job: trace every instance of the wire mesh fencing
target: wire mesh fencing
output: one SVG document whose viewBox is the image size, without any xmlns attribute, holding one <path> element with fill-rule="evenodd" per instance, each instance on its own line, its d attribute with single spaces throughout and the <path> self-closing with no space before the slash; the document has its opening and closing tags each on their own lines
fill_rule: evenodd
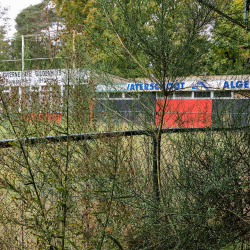
<svg viewBox="0 0 250 250">
<path fill-rule="evenodd" d="M 190 106 L 185 106 L 187 99 L 174 99 L 168 98 L 157 100 L 155 92 L 126 93 L 121 91 L 114 91 L 116 86 L 111 80 L 107 82 L 105 91 L 97 92 L 98 84 L 106 78 L 91 77 L 86 70 L 52 70 L 38 72 L 26 72 L 26 77 L 10 83 L 3 78 L 1 87 L 0 174 L 1 199 L 0 238 L 1 249 L 173 249 L 220 249 L 224 247 L 239 249 L 247 248 L 249 225 L 249 144 L 248 101 L 235 99 L 225 101 L 228 106 L 218 105 L 218 99 L 213 108 L 211 100 L 190 102 Z M 201 111 L 199 103 L 205 106 Z M 198 123 L 203 126 L 194 128 Z M 43 80 L 35 77 L 41 75 Z"/>
<path fill-rule="evenodd" d="M 248 174 L 249 133 L 247 128 L 230 128 L 166 129 L 162 131 L 161 146 L 161 170 L 157 165 L 157 145 L 156 138 L 157 130 L 140 130 L 43 137 L 1 141 L 2 152 L 1 169 L 1 245 L 1 249 L 60 249 L 63 243 L 67 249 L 93 249 L 101 244 L 104 249 L 142 249 L 149 246 L 153 249 L 161 249 L 169 244 L 180 244 L 180 248 L 187 248 L 192 245 L 195 237 L 197 244 L 211 245 L 216 240 L 212 236 L 221 238 L 227 243 L 234 233 L 248 228 Z M 247 235 L 237 241 L 236 247 L 247 248 Z M 190 225 L 206 225 L 203 227 L 194 227 L 190 230 Z M 185 239 L 178 243 L 179 236 Z"/>
</svg>

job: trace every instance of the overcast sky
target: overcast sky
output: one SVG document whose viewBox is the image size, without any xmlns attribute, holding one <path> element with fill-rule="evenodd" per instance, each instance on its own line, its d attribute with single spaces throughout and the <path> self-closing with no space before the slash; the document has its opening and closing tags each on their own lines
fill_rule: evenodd
<svg viewBox="0 0 250 250">
<path fill-rule="evenodd" d="M 8 16 L 10 17 L 10 21 L 9 22 L 11 30 L 8 32 L 8 36 L 11 37 L 15 32 L 15 27 L 14 29 L 15 23 L 15 19 L 16 17 L 21 11 L 22 10 L 30 6 L 31 5 L 35 5 L 42 2 L 42 0 L 0 0 L 0 6 L 3 7 L 9 7 Z"/>
</svg>

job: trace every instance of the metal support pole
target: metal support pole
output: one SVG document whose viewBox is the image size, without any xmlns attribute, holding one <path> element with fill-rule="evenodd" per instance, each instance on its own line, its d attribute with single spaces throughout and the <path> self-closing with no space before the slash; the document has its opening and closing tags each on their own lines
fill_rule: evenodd
<svg viewBox="0 0 250 250">
<path fill-rule="evenodd" d="M 24 62 L 24 45 L 25 47 L 24 40 L 24 35 L 22 35 L 22 70 L 23 72 L 25 67 Z"/>
<path fill-rule="evenodd" d="M 153 187 L 155 195 L 156 201 L 160 202 L 160 195 L 158 181 L 158 177 L 157 160 L 157 141 L 155 135 L 152 137 L 153 141 Z"/>
<path fill-rule="evenodd" d="M 75 75 L 75 34 L 76 36 L 75 32 L 75 28 L 73 31 L 73 42 L 72 46 L 73 50 L 73 71 Z"/>
</svg>

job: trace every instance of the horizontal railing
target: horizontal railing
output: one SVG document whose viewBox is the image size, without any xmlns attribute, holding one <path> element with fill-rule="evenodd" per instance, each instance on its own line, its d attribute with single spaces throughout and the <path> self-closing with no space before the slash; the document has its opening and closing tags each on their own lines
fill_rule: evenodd
<svg viewBox="0 0 250 250">
<path fill-rule="evenodd" d="M 35 137 L 14 139 L 2 140 L 0 142 L 0 148 L 22 147 L 27 145 L 28 146 L 33 145 L 39 143 L 55 143 L 71 141 L 79 141 L 99 139 L 103 137 L 108 137 L 125 136 L 123 137 L 132 136 L 139 136 L 143 135 L 148 136 L 152 138 L 152 178 L 153 188 L 155 195 L 155 199 L 160 202 L 160 191 L 158 181 L 157 153 L 157 139 L 158 129 L 148 130 L 135 130 L 119 131 L 103 132 L 89 133 L 64 135 L 41 137 Z M 250 126 L 245 126 L 243 127 L 222 127 L 218 128 L 214 127 L 192 128 L 176 128 L 162 129 L 161 132 L 163 134 L 170 133 L 168 134 L 175 133 L 205 132 L 210 131 L 212 132 L 226 131 L 242 131 L 250 128 Z"/>
<path fill-rule="evenodd" d="M 50 143 L 65 142 L 69 140 L 72 141 L 78 141 L 98 139 L 100 137 L 104 137 L 125 136 L 123 137 L 132 136 L 136 136 L 143 135 L 155 137 L 158 131 L 158 129 L 149 130 L 145 129 L 146 130 L 132 130 L 120 131 L 100 132 L 90 133 L 63 135 L 54 136 L 40 137 L 32 137 L 26 138 L 12 139 L 0 140 L 0 148 L 8 148 L 17 146 L 16 142 L 20 142 L 29 145 L 33 145 L 39 143 Z M 204 132 L 209 131 L 237 131 L 241 130 L 250 129 L 250 126 L 246 126 L 242 127 L 222 127 L 218 128 L 214 127 L 192 128 L 174 128 L 162 129 L 161 134 L 170 133 Z"/>
</svg>

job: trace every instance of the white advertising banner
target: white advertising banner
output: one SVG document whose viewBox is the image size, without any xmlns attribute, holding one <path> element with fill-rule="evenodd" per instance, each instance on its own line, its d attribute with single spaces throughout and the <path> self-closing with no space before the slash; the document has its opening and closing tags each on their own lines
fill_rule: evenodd
<svg viewBox="0 0 250 250">
<path fill-rule="evenodd" d="M 79 70 L 71 71 L 63 69 L 52 69 L 48 70 L 43 70 L 19 71 L 12 71 L 0 72 L 1 82 L 3 85 L 14 86 L 24 85 L 27 86 L 38 85 L 36 86 L 45 85 L 52 85 L 54 84 L 63 85 L 68 83 L 69 80 L 71 84 L 74 81 L 84 83 L 88 80 L 89 75 L 88 71 L 84 70 Z"/>
</svg>

